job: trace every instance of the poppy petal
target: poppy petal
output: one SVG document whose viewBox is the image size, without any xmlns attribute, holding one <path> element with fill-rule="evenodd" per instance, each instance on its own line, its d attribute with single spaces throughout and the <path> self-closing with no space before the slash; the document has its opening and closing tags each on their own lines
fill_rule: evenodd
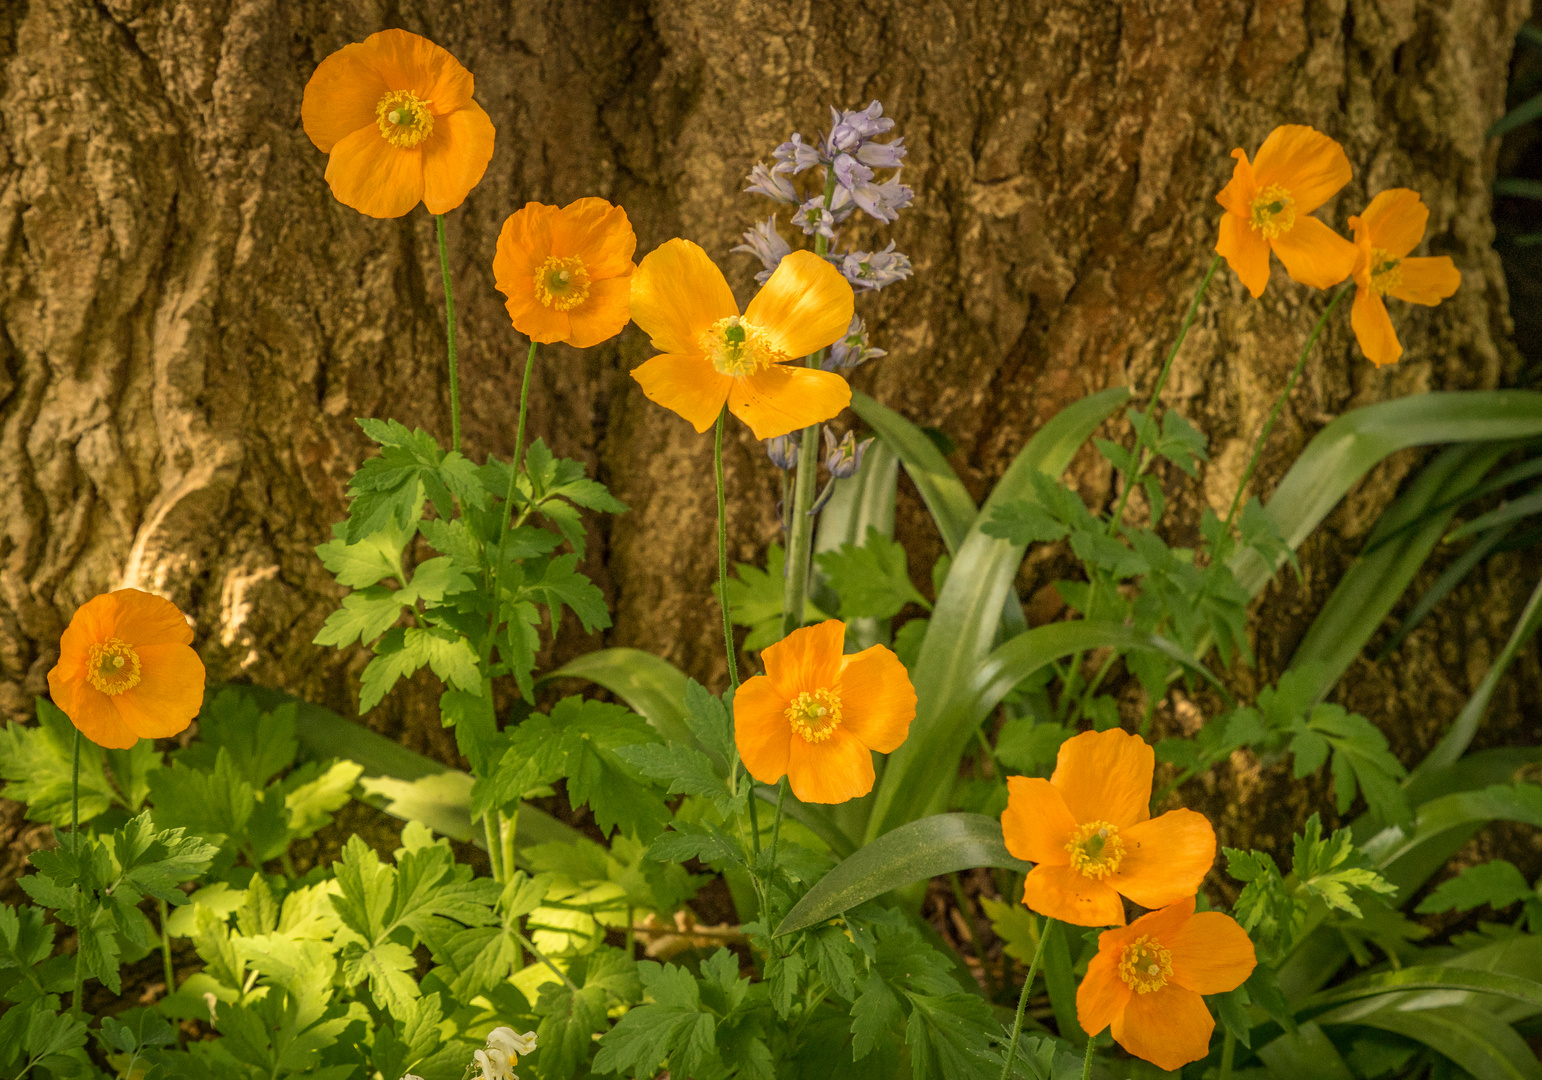
<svg viewBox="0 0 1542 1080">
<path fill-rule="evenodd" d="M 875 773 L 871 752 L 858 738 L 845 730 L 844 726 L 836 726 L 825 741 L 812 743 L 798 736 L 790 738 L 788 772 L 792 793 L 804 803 L 837 804 L 865 795 L 871 791 L 875 781 Z"/>
<path fill-rule="evenodd" d="M 1405 257 L 1422 239 L 1426 228 L 1429 212 L 1417 192 L 1403 187 L 1380 192 L 1359 216 L 1350 220 L 1358 239 L 1363 233 L 1370 247 L 1384 250 L 1395 259 Z"/>
<path fill-rule="evenodd" d="M 1251 212 L 1251 201 L 1256 193 L 1257 185 L 1252 165 L 1248 161 L 1246 153 L 1242 148 L 1232 150 L 1232 156 L 1235 160 L 1233 175 L 1224 188 L 1216 196 L 1217 202 L 1233 214 L 1240 215 L 1246 222 Z"/>
<path fill-rule="evenodd" d="M 319 150 L 329 154 L 338 142 L 362 128 L 377 129 L 376 107 L 390 88 L 369 61 L 364 45 L 356 43 L 348 45 L 326 57 L 318 66 L 305 87 L 302 103 L 302 127 Z"/>
<path fill-rule="evenodd" d="M 591 281 L 629 274 L 634 268 L 632 260 L 636 245 L 636 237 L 623 208 L 595 196 L 577 200 L 563 209 L 554 217 L 551 254 L 561 257 L 577 257 L 582 261 Z"/>
<path fill-rule="evenodd" d="M 1242 984 L 1257 966 L 1254 947 L 1246 931 L 1230 916 L 1217 912 L 1200 912 L 1189 918 L 1175 932 L 1162 935 L 1161 942 L 1171 953 L 1172 981 L 1202 995 L 1227 992 Z"/>
<path fill-rule="evenodd" d="M 1007 779 L 1009 799 L 1001 818 L 1006 847 L 1014 857 L 1037 864 L 1067 866 L 1070 860 L 1067 845 L 1077 830 L 1077 823 L 1067 807 L 1060 791 L 1046 779 L 1010 775 Z"/>
<path fill-rule="evenodd" d="M 631 296 L 631 318 L 649 335 L 654 347 L 665 353 L 700 353 L 700 336 L 717 321 L 738 314 L 738 308 L 723 274 L 699 246 L 687 240 L 677 238 L 667 242 L 644 257 L 632 277 Z"/>
<path fill-rule="evenodd" d="M 1404 258 L 1400 264 L 1401 283 L 1390 291 L 1390 295 L 1408 302 L 1429 306 L 1433 306 L 1452 295 L 1460 285 L 1461 275 L 1449 256 Z"/>
<path fill-rule="evenodd" d="M 336 144 L 330 155 L 325 177 L 337 201 L 368 216 L 385 219 L 400 217 L 412 210 L 422 199 L 424 187 L 422 153 L 420 149 L 400 149 L 387 142 L 373 126 L 353 132 Z"/>
<path fill-rule="evenodd" d="M 494 126 L 485 111 L 473 101 L 468 101 L 464 107 L 436 119 L 434 131 L 422 145 L 424 188 L 423 200 L 429 213 L 438 215 L 457 208 L 482 178 L 493 153 L 495 134 Z"/>
<path fill-rule="evenodd" d="M 1123 830 L 1119 837 L 1124 843 L 1124 853 L 1117 872 L 1105 880 L 1108 884 L 1143 908 L 1162 908 L 1196 892 L 1214 863 L 1216 844 L 1213 828 L 1204 816 L 1188 809 L 1177 809 Z"/>
<path fill-rule="evenodd" d="M 140 738 L 160 738 L 172 736 L 186 729 L 200 710 L 204 694 L 205 674 L 204 665 L 190 646 L 179 644 L 144 645 L 137 649 L 142 665 L 141 682 L 115 697 L 114 702 L 122 719 Z"/>
<path fill-rule="evenodd" d="M 1122 926 L 1125 922 L 1124 908 L 1118 893 L 1107 885 L 1086 876 L 1068 865 L 1049 865 L 1041 863 L 1029 872 L 1025 880 L 1023 902 L 1033 911 L 1077 926 Z"/>
<path fill-rule="evenodd" d="M 1351 179 L 1352 171 L 1346 154 L 1338 142 L 1308 126 L 1300 125 L 1283 125 L 1275 129 L 1265 140 L 1254 159 L 1253 166 L 1259 188 L 1278 185 L 1286 189 L 1294 201 L 1298 222 L 1329 199 Z"/>
<path fill-rule="evenodd" d="M 775 364 L 745 378 L 734 379 L 729 398 L 729 410 L 750 427 L 756 439 L 774 438 L 833 418 L 849 405 L 851 398 L 850 386 L 843 377 L 830 372 L 785 364 Z"/>
<path fill-rule="evenodd" d="M 743 683 L 735 694 L 733 706 L 735 743 L 745 767 L 756 780 L 766 784 L 776 784 L 788 771 L 789 749 L 792 731 L 786 716 L 789 700 L 778 692 L 773 682 L 765 675 L 757 675 Z"/>
<path fill-rule="evenodd" d="M 1146 994 L 1132 993 L 1122 1011 L 1111 1025 L 1111 1036 L 1127 1051 L 1168 1071 L 1175 1071 L 1183 1065 L 1207 1056 L 1214 1022 L 1201 996 L 1193 991 L 1171 984 Z"/>
<path fill-rule="evenodd" d="M 193 632 L 184 615 L 173 603 L 161 597 L 136 589 L 122 589 L 107 595 L 113 599 L 115 610 L 111 635 L 117 637 L 138 649 L 146 646 L 173 643 L 189 646 L 193 640 Z"/>
<path fill-rule="evenodd" d="M 1118 974 L 1119 951 L 1101 949 L 1089 964 L 1087 972 L 1076 994 L 1077 1020 L 1083 1031 L 1090 1035 L 1096 1035 L 1112 1024 L 1125 1007 L 1134 991 Z"/>
<path fill-rule="evenodd" d="M 552 206 L 531 202 L 508 217 L 503 224 L 497 243 L 494 261 L 495 281 L 498 289 L 508 295 L 515 282 L 523 282 L 533 290 L 533 276 L 553 251 L 553 222 L 558 209 Z"/>
<path fill-rule="evenodd" d="M 883 645 L 875 645 L 854 655 L 842 657 L 837 687 L 842 707 L 842 725 L 871 749 L 883 753 L 892 753 L 904 742 L 916 712 L 916 695 L 907 671 L 894 652 Z"/>
<path fill-rule="evenodd" d="M 1351 324 L 1364 355 L 1378 367 L 1396 363 L 1403 352 L 1382 297 L 1372 287 L 1357 287 L 1351 314 Z"/>
<path fill-rule="evenodd" d="M 132 747 L 140 737 L 123 718 L 114 704 L 114 699 L 83 680 L 56 680 L 51 671 L 49 681 L 50 695 L 55 705 L 68 716 L 75 727 L 88 739 L 99 746 L 111 749 L 126 749 Z"/>
<path fill-rule="evenodd" d="M 567 313 L 571 323 L 571 334 L 567 342 L 578 348 L 588 348 L 619 334 L 629 321 L 630 276 L 615 276 L 592 282 L 586 300 Z"/>
<path fill-rule="evenodd" d="M 389 29 L 369 36 L 362 45 L 366 56 L 392 90 L 411 90 L 426 101 L 436 118 L 462 108 L 470 99 L 474 89 L 474 79 L 470 72 L 446 50 L 424 37 L 399 29 Z"/>
<path fill-rule="evenodd" d="M 1124 829 L 1148 818 L 1155 752 L 1141 737 L 1114 728 L 1103 732 L 1085 732 L 1066 741 L 1060 748 L 1056 767 L 1050 781 L 1060 792 L 1070 813 L 1079 825 L 1101 820 Z"/>
<path fill-rule="evenodd" d="M 795 251 L 784 257 L 746 309 L 745 318 L 766 334 L 772 347 L 792 360 L 805 357 L 837 341 L 850 326 L 854 305 L 853 290 L 841 273 L 828 261 L 809 251 Z"/>
<path fill-rule="evenodd" d="M 699 434 L 712 427 L 728 398 L 734 379 L 717 372 L 704 356 L 663 353 L 652 358 L 631 371 L 631 376 L 638 382 L 649 399 L 675 412 L 690 422 Z"/>
<path fill-rule="evenodd" d="M 1215 250 L 1226 259 L 1228 264 L 1256 300 L 1265 290 L 1270 274 L 1270 250 L 1268 242 L 1250 226 L 1246 218 L 1234 213 L 1227 213 L 1221 219 L 1219 235 Z"/>
<path fill-rule="evenodd" d="M 1314 217 L 1300 215 L 1292 228 L 1268 242 L 1293 280 L 1317 288 L 1329 288 L 1344 280 L 1353 270 L 1358 257 L 1358 250 L 1354 244 Z"/>
<path fill-rule="evenodd" d="M 523 288 L 514 285 L 509 292 L 505 307 L 509 314 L 514 328 L 534 342 L 545 344 L 568 341 L 572 334 L 571 313 L 546 306 L 536 297 L 532 283 Z"/>
<path fill-rule="evenodd" d="M 767 674 L 786 701 L 790 702 L 802 693 L 834 688 L 840 677 L 845 628 L 842 621 L 831 619 L 811 626 L 799 628 L 762 651 L 761 658 Z"/>
</svg>

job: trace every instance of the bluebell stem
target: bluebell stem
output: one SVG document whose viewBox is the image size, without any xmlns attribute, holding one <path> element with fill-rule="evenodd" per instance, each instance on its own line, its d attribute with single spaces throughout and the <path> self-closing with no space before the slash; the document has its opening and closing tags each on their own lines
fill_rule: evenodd
<svg viewBox="0 0 1542 1080">
<path fill-rule="evenodd" d="M 877 290 L 895 282 L 909 278 L 913 272 L 909 257 L 895 250 L 895 244 L 892 240 L 884 250 L 875 252 L 850 251 L 844 254 L 830 257 L 854 289 Z"/>
<path fill-rule="evenodd" d="M 845 335 L 831 346 L 828 354 L 822 365 L 824 370 L 831 371 L 854 368 L 869 360 L 887 355 L 886 350 L 868 347 L 866 327 L 861 317 L 854 315 Z"/>
<path fill-rule="evenodd" d="M 769 458 L 780 470 L 789 471 L 796 468 L 800 452 L 801 432 L 796 432 L 763 441 Z"/>
<path fill-rule="evenodd" d="M 758 223 L 750 230 L 742 234 L 746 242 L 731 249 L 735 252 L 743 252 L 761 259 L 764 269 L 756 275 L 756 282 L 764 285 L 784 257 L 792 251 L 791 247 L 781 236 L 777 228 L 777 219 L 774 215 L 762 223 Z"/>
</svg>

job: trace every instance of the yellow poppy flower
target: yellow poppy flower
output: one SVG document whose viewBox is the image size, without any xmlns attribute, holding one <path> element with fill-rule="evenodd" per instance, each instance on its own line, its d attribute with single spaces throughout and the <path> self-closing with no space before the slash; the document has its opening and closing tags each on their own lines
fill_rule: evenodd
<svg viewBox="0 0 1542 1080">
<path fill-rule="evenodd" d="M 891 753 L 903 743 L 915 714 L 916 696 L 905 667 L 891 650 L 879 644 L 852 655 L 842 655 L 846 625 L 834 619 L 799 629 L 761 652 L 767 673 L 747 680 L 734 698 L 735 741 L 745 767 L 760 783 L 773 784 L 788 775 L 793 794 L 802 802 L 835 804 L 868 794 L 876 780 L 870 752 Z"/>
<path fill-rule="evenodd" d="M 450 53 L 419 35 L 393 28 L 346 46 L 322 60 L 305 88 L 302 104 L 302 126 L 315 145 L 330 156 L 325 177 L 337 200 L 371 218 L 402 217 L 422 201 L 431 214 L 443 214 L 460 205 L 482 176 L 494 150 L 494 127 L 484 110 L 472 100 L 474 78 Z"/>
<path fill-rule="evenodd" d="M 1228 211 L 1222 218 L 1216 248 L 1255 298 L 1261 296 L 1268 282 L 1270 251 L 1277 255 L 1292 279 L 1317 288 L 1328 288 L 1347 278 L 1355 265 L 1356 247 L 1311 214 L 1352 178 L 1348 159 L 1339 143 L 1305 125 L 1287 125 L 1276 128 L 1265 140 L 1252 164 L 1240 147 L 1231 152 L 1236 161 L 1232 179 L 1215 198 Z"/>
<path fill-rule="evenodd" d="M 686 418 L 700 434 L 713 425 L 726 401 L 730 411 L 750 426 L 757 439 L 773 438 L 834 417 L 850 403 L 850 386 L 839 375 L 790 363 L 835 343 L 850 325 L 854 305 L 851 287 L 833 265 L 809 251 L 787 254 L 742 315 L 723 275 L 699 245 L 675 238 L 644 257 L 631 281 L 631 316 L 662 352 L 631 372 L 647 397 Z"/>
<path fill-rule="evenodd" d="M 1353 273 L 1357 288 L 1351 316 L 1352 327 L 1364 353 L 1377 367 L 1397 362 L 1403 352 L 1382 298 L 1387 295 L 1429 307 L 1454 294 L 1462 278 L 1450 257 L 1408 257 L 1408 253 L 1423 239 L 1429 212 L 1416 192 L 1409 189 L 1393 189 L 1379 193 L 1361 215 L 1350 217 L 1358 257 Z"/>
<path fill-rule="evenodd" d="M 87 738 L 103 747 L 127 749 L 141 738 L 165 738 L 186 730 L 202 705 L 206 669 L 192 647 L 193 633 L 183 614 L 171 602 L 137 589 L 125 589 L 95 597 L 79 608 L 61 637 L 59 661 L 47 676 L 52 700 Z"/>
<path fill-rule="evenodd" d="M 496 287 L 508 297 L 506 306 L 515 329 L 539 343 L 565 342 L 579 348 L 588 348 L 618 334 L 629 320 L 630 279 L 636 268 L 631 259 L 637 241 L 624 209 L 594 197 L 577 200 L 563 209 L 531 202 L 506 220 L 497 243 L 494 265 Z"/>
<path fill-rule="evenodd" d="M 1016 857 L 1036 864 L 1026 877 L 1023 902 L 1034 911 L 1078 926 L 1124 925 L 1123 896 L 1146 908 L 1162 907 L 1196 891 L 1215 859 L 1215 835 L 1207 819 L 1191 810 L 1176 809 L 1151 820 L 1149 811 L 1155 751 L 1140 736 L 1114 729 L 1077 735 L 1061 746 L 1052 778 L 1008 777 L 1009 803 L 1001 818 L 1006 847 Z"/>
<path fill-rule="evenodd" d="M 1113 1038 L 1130 1053 L 1170 1072 L 1207 1055 L 1214 1023 L 1202 996 L 1230 991 L 1245 982 L 1256 966 L 1255 950 L 1246 932 L 1230 916 L 1217 912 L 1195 913 L 1194 896 L 1147 914 L 1126 927 L 1101 933 L 1098 950 L 1076 995 L 1078 1023 L 1091 1036 L 1111 1026 Z"/>
</svg>

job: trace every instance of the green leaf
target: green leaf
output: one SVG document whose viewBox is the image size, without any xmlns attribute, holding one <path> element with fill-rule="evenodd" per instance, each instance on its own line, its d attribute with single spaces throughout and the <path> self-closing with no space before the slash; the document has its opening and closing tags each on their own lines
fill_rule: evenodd
<svg viewBox="0 0 1542 1080">
<path fill-rule="evenodd" d="M 387 578 L 402 579 L 401 560 L 409 536 L 408 532 L 393 521 L 381 530 L 363 537 L 352 545 L 346 542 L 347 525 L 340 522 L 332 527 L 334 539 L 315 548 L 316 554 L 341 585 L 355 589 L 375 585 Z"/>
<path fill-rule="evenodd" d="M 608 648 L 585 654 L 573 660 L 557 671 L 542 677 L 541 682 L 562 678 L 584 678 L 601 686 L 623 700 L 631 709 L 644 717 L 667 741 L 690 744 L 692 733 L 682 703 L 688 701 L 688 677 L 671 663 L 651 653 L 632 648 Z"/>
<path fill-rule="evenodd" d="M 1408 489 L 1384 511 L 1366 542 L 1367 550 L 1342 577 L 1290 659 L 1290 669 L 1313 665 L 1319 674 L 1318 696 L 1330 689 L 1381 626 L 1443 535 L 1463 496 L 1478 487 L 1496 462 L 1510 447 L 1493 442 L 1454 446 L 1444 451 L 1420 472 Z M 1380 544 L 1383 536 L 1396 532 L 1396 538 Z M 1416 520 L 1423 524 L 1408 528 Z"/>
<path fill-rule="evenodd" d="M 870 526 L 862 545 L 844 544 L 839 549 L 819 554 L 816 558 L 818 566 L 828 578 L 840 597 L 840 612 L 843 619 L 869 618 L 891 619 L 907 604 L 914 603 L 930 610 L 930 605 L 910 581 L 904 548 Z"/>
<path fill-rule="evenodd" d="M 942 814 L 907 823 L 866 844 L 830 871 L 790 910 L 773 932 L 778 936 L 815 925 L 889 891 L 963 869 L 986 866 L 1025 872 L 1029 867 L 1006 851 L 999 820 L 975 814 Z"/>
<path fill-rule="evenodd" d="M 1315 436 L 1278 485 L 1265 510 L 1290 548 L 1297 549 L 1347 492 L 1374 466 L 1391 454 L 1410 447 L 1457 442 L 1500 442 L 1542 435 L 1542 394 L 1522 390 L 1428 392 L 1356 409 L 1332 421 Z M 1280 564 L 1271 565 L 1252 549 L 1237 552 L 1231 561 L 1238 580 L 1250 594 L 1258 594 Z"/>
<path fill-rule="evenodd" d="M 1069 529 L 1036 503 L 1019 499 L 993 506 L 990 518 L 979 527 L 984 535 L 1006 540 L 1016 545 L 1026 546 L 1033 543 L 1052 542 L 1068 535 Z"/>
<path fill-rule="evenodd" d="M 956 554 L 976 517 L 976 506 L 966 487 L 947 463 L 943 454 L 924 432 L 901 415 L 860 392 L 853 390 L 851 406 L 854 412 L 877 433 L 880 439 L 899 459 L 918 491 L 937 525 L 949 554 Z"/>
<path fill-rule="evenodd" d="M 360 681 L 360 713 L 373 709 L 400 677 L 411 674 L 427 664 L 447 686 L 475 695 L 481 692 L 481 681 L 477 655 L 465 638 L 454 632 L 434 627 L 409 627 L 386 637 L 376 648 L 378 653 L 365 668 Z"/>
<path fill-rule="evenodd" d="M 845 544 L 860 544 L 870 528 L 887 538 L 892 538 L 899 462 L 893 451 L 883 441 L 875 441 L 869 447 L 855 476 L 834 481 L 834 489 L 818 519 L 813 549 L 816 560 L 810 592 L 817 597 L 829 589 L 817 566 L 817 557 L 823 553 L 837 551 Z M 848 642 L 857 650 L 887 641 L 888 628 L 875 619 L 846 619 Z"/>
<path fill-rule="evenodd" d="M 1315 1080 L 1355 1080 L 1354 1076 L 1332 1042 L 1315 1023 L 1300 1024 L 1297 1032 L 1284 1034 L 1258 1050 L 1258 1054 L 1268 1068 L 1269 1075 L 1276 1080 L 1301 1080 L 1307 1076 Z"/>
<path fill-rule="evenodd" d="M 397 621 L 404 603 L 402 591 L 388 589 L 382 586 L 373 586 L 350 593 L 343 598 L 341 607 L 329 614 L 322 628 L 313 639 L 312 644 L 342 648 L 358 641 L 369 643 L 393 627 Z"/>
<path fill-rule="evenodd" d="M 876 792 L 867 830 L 868 840 L 945 804 L 950 786 L 947 782 L 975 729 L 958 708 L 980 664 L 985 661 L 993 643 L 1024 551 L 1023 546 L 985 535 L 977 521 L 959 545 L 912 674 L 918 695 L 917 713 L 907 742 L 891 755 Z M 1116 388 L 1093 395 L 1062 410 L 1029 440 L 993 490 L 981 514 L 986 521 L 997 504 L 1037 497 L 1034 475 L 1057 477 L 1094 429 L 1129 398 L 1127 389 Z"/>
<path fill-rule="evenodd" d="M 1537 891 L 1525 881 L 1515 865 L 1501 858 L 1466 868 L 1456 877 L 1442 883 L 1418 905 L 1416 912 L 1423 914 L 1453 910 L 1466 911 L 1485 905 L 1499 911 L 1520 901 L 1537 899 Z"/>
<path fill-rule="evenodd" d="M 296 712 L 295 706 L 281 706 L 271 711 L 263 711 L 252 698 L 227 687 L 213 695 L 198 716 L 198 739 L 176 754 L 176 761 L 182 765 L 208 772 L 215 770 L 219 751 L 226 751 L 236 773 L 255 789 L 260 789 L 274 776 L 293 764 L 299 746 L 295 738 Z"/>
<path fill-rule="evenodd" d="M 975 994 L 958 993 L 945 996 L 911 995 L 912 1011 L 906 1030 L 906 1041 L 910 1048 L 912 1074 L 915 1080 L 995 1080 L 997 1060 L 989 1053 L 991 1032 L 996 1022 L 988 1004 Z"/>
<path fill-rule="evenodd" d="M 26 819 L 61 826 L 71 822 L 71 792 L 75 730 L 67 716 L 49 701 L 40 697 L 35 700 L 39 724 L 35 727 L 13 722 L 0 727 L 0 776 L 6 780 L 5 797 L 27 804 Z M 80 786 L 79 819 L 83 823 L 96 818 L 116 802 L 116 793 L 104 773 L 102 749 L 82 738 L 80 750 Z"/>
<path fill-rule="evenodd" d="M 1349 983 L 1312 995 L 1297 1007 L 1302 1011 L 1367 999 L 1388 998 L 1385 1007 L 1408 1003 L 1410 991 L 1457 991 L 1501 997 L 1542 1011 L 1542 982 L 1502 972 L 1462 967 L 1434 965 L 1421 965 L 1363 976 Z M 1338 1014 L 1346 1020 L 1354 1018 L 1350 1012 Z M 1321 1022 L 1332 1022 L 1324 1016 Z"/>
<path fill-rule="evenodd" d="M 525 588 L 553 610 L 554 633 L 558 604 L 567 605 L 578 618 L 587 633 L 610 627 L 611 621 L 603 593 L 586 577 L 575 570 L 580 556 L 576 554 L 554 557 L 546 566 L 543 574 L 537 579 L 526 582 Z"/>
<path fill-rule="evenodd" d="M 290 815 L 288 829 L 292 838 L 308 838 L 332 822 L 332 814 L 350 802 L 355 784 L 364 769 L 359 764 L 349 761 L 333 762 L 324 772 L 313 766 L 306 766 L 287 777 L 284 782 L 285 795 L 284 800 Z"/>
<path fill-rule="evenodd" d="M 629 1010 L 600 1041 L 601 1048 L 592 1066 L 595 1073 L 632 1071 L 637 1076 L 652 1076 L 667 1060 L 672 1074 L 689 1076 L 706 1066 L 717 1065 L 714 1016 L 702 1010 L 697 982 L 686 969 L 647 961 L 637 964 L 645 992 L 653 1001 Z"/>
<path fill-rule="evenodd" d="M 257 807 L 255 790 L 240 774 L 228 750 L 222 748 L 218 752 L 213 773 L 191 768 L 177 762 L 171 768 L 158 771 L 151 776 L 150 785 L 156 825 L 162 829 L 181 828 L 198 835 L 228 837 L 237 841 L 244 839 L 247 825 Z"/>
<path fill-rule="evenodd" d="M 1525 1041 L 1505 1022 L 1482 1007 L 1462 1006 L 1408 1010 L 1388 1007 L 1365 1013 L 1353 1005 L 1345 1009 L 1352 1010 L 1353 1023 L 1395 1033 L 1420 1042 L 1448 1058 L 1476 1080 L 1542 1080 L 1542 1065 Z M 1319 1024 L 1332 1025 L 1339 1014 L 1331 1013 L 1318 1018 Z"/>
<path fill-rule="evenodd" d="M 1099 648 L 1156 650 L 1210 681 L 1214 676 L 1175 646 L 1158 637 L 1121 624 L 1096 619 L 1049 623 L 1013 637 L 990 653 L 954 691 L 947 712 L 927 727 L 913 721 L 907 742 L 889 758 L 879 790 L 890 790 L 890 813 L 896 821 L 912 820 L 945 805 L 964 750 L 982 721 L 1023 681 L 1060 658 Z M 868 827 L 869 840 L 882 828 L 878 801 Z M 920 696 L 926 681 L 920 667 L 924 660 L 924 656 L 911 676 Z M 934 618 L 928 641 L 939 625 Z"/>
</svg>

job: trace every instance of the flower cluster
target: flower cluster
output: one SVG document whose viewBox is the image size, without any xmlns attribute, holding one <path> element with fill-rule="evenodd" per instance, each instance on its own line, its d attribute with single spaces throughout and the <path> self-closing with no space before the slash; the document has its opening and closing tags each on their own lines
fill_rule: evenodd
<svg viewBox="0 0 1542 1080">
<path fill-rule="evenodd" d="M 1169 1071 L 1207 1055 L 1214 1022 L 1200 995 L 1230 991 L 1247 979 L 1257 962 L 1249 936 L 1230 916 L 1211 912 L 1195 914 L 1195 894 L 1216 857 L 1214 830 L 1202 815 L 1182 808 L 1151 819 L 1149 808 L 1155 759 L 1153 750 L 1141 737 L 1116 729 L 1081 734 L 1063 743 L 1051 779 L 1009 777 L 1009 803 L 1001 818 L 1006 847 L 1014 856 L 1036 864 L 1026 877 L 1023 902 L 1035 912 L 1075 925 L 1124 927 L 1101 934 L 1098 952 L 1076 996 L 1080 1025 L 1093 1036 L 1107 1027 L 1126 1050 Z M 1153 911 L 1126 926 L 1125 898 Z"/>
<path fill-rule="evenodd" d="M 1232 179 L 1216 197 L 1225 210 L 1216 247 L 1255 299 L 1263 294 L 1269 278 L 1271 253 L 1278 257 L 1292 280 L 1325 290 L 1352 276 L 1357 290 L 1350 321 L 1363 352 L 1377 367 L 1397 362 L 1402 352 L 1382 298 L 1388 296 L 1431 307 L 1455 293 L 1461 278 L 1450 257 L 1410 258 L 1409 254 L 1422 239 L 1429 214 L 1416 192 L 1399 188 L 1380 192 L 1360 215 L 1348 218 L 1356 238 L 1352 243 L 1311 214 L 1348 183 L 1353 172 L 1341 144 L 1305 125 L 1287 125 L 1276 128 L 1265 140 L 1252 162 L 1241 147 L 1231 153 L 1235 161 Z"/>
<path fill-rule="evenodd" d="M 865 110 L 831 110 L 831 130 L 816 142 L 806 142 L 798 132 L 773 152 L 774 165 L 755 164 L 744 189 L 796 208 L 790 218 L 806 235 L 822 237 L 833 248 L 841 225 L 858 209 L 878 221 L 891 224 L 914 199 L 914 190 L 900 181 L 901 163 L 906 153 L 903 136 L 884 143 L 875 139 L 893 129 L 894 119 L 882 116 L 882 105 L 874 100 Z M 886 251 L 872 253 L 852 250 L 825 254 L 856 288 L 877 289 L 910 276 L 910 261 L 890 244 Z M 746 243 L 734 248 L 760 258 L 765 269 L 756 278 L 762 282 L 791 249 L 778 232 L 775 216 L 744 234 Z M 789 178 L 817 165 L 826 169 L 826 186 L 805 199 Z M 893 175 L 879 181 L 875 170 L 896 169 Z"/>
</svg>

